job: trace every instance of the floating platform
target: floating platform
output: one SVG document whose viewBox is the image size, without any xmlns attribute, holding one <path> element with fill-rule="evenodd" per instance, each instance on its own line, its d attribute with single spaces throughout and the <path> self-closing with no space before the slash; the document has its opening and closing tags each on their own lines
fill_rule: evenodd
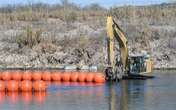
<svg viewBox="0 0 176 110">
<path fill-rule="evenodd" d="M 123 79 L 127 80 L 125 79 L 130 80 L 130 79 L 133 80 L 142 80 L 151 79 L 155 77 L 153 76 L 147 75 L 135 74 L 131 74 L 127 76 L 123 76 Z"/>
</svg>

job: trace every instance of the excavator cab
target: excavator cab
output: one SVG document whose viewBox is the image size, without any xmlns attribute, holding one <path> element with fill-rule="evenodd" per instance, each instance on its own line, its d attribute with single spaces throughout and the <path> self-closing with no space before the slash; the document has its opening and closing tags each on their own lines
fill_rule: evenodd
<svg viewBox="0 0 176 110">
<path fill-rule="evenodd" d="M 146 70 L 145 64 L 143 63 L 145 63 L 145 59 L 144 56 L 132 56 L 131 58 L 130 56 L 129 65 L 129 69 L 128 73 L 132 74 L 136 74 L 141 72 L 145 72 Z"/>
<path fill-rule="evenodd" d="M 154 77 L 150 74 L 152 71 L 152 60 L 151 60 L 149 55 L 132 55 L 134 56 L 130 56 L 128 62 L 129 60 L 128 65 L 128 75 L 123 77 L 125 79 L 145 79 L 152 78 Z"/>
<path fill-rule="evenodd" d="M 129 67 L 128 73 L 133 74 L 137 74 L 138 73 L 143 74 L 152 72 L 152 61 L 150 60 L 150 56 L 148 55 L 134 55 L 132 56 L 129 57 L 129 62 L 128 69 Z"/>
</svg>

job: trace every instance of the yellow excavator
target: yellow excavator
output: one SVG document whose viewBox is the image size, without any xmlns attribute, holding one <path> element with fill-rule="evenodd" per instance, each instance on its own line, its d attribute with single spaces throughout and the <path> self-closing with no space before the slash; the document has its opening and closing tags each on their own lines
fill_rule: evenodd
<svg viewBox="0 0 176 110">
<path fill-rule="evenodd" d="M 129 56 L 128 49 L 128 45 L 127 47 L 128 42 L 123 31 L 122 30 L 112 17 L 113 16 L 108 16 L 107 19 L 107 45 L 108 61 L 108 65 L 105 70 L 106 78 L 107 81 L 115 81 L 123 79 L 142 79 L 153 78 L 153 76 L 151 76 L 152 68 L 152 61 L 150 57 L 151 56 L 146 53 L 141 55 L 137 55 Z M 115 53 L 115 41 L 118 41 L 119 46 L 120 58 L 118 59 L 116 58 Z"/>
</svg>

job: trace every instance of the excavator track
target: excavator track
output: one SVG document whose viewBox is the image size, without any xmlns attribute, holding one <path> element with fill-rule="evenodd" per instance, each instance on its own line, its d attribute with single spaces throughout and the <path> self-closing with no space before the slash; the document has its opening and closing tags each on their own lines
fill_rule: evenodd
<svg viewBox="0 0 176 110">
<path fill-rule="evenodd" d="M 110 68 L 106 68 L 105 72 L 106 76 L 106 80 L 109 81 L 120 81 L 123 77 L 124 74 L 122 73 L 124 73 L 121 67 L 116 67 L 115 72 L 113 72 L 113 70 L 109 67 Z"/>
</svg>

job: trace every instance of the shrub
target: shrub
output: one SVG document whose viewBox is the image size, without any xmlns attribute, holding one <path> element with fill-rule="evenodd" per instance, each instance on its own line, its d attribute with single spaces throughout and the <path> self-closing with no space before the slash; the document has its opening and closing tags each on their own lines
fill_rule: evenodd
<svg viewBox="0 0 176 110">
<path fill-rule="evenodd" d="M 27 27 L 25 30 L 25 32 L 24 32 L 18 36 L 16 38 L 16 42 L 18 43 L 19 47 L 28 46 L 31 48 L 35 45 L 40 43 L 41 41 L 41 36 L 42 32 L 41 29 L 37 30 L 38 31 L 33 31 L 31 27 Z"/>
<path fill-rule="evenodd" d="M 69 12 L 65 12 L 65 21 L 68 23 L 73 22 L 77 20 L 77 13 L 73 11 Z"/>
</svg>

